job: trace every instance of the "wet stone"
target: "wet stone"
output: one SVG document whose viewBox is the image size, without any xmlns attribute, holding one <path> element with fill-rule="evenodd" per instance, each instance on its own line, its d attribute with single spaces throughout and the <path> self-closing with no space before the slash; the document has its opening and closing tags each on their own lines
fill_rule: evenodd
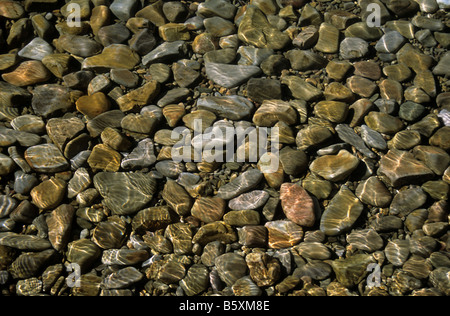
<svg viewBox="0 0 450 316">
<path fill-rule="evenodd" d="M 233 253 L 226 253 L 216 258 L 215 263 L 221 280 L 227 284 L 228 286 L 232 286 L 235 282 L 246 275 L 247 271 L 247 265 L 245 259 L 237 254 Z"/>
<path fill-rule="evenodd" d="M 104 199 L 105 205 L 115 213 L 120 214 L 130 214 L 135 213 L 148 203 L 151 199 L 156 189 L 156 181 L 152 178 L 150 176 L 138 173 L 120 173 L 102 172 L 95 175 L 93 179 L 94 185 Z"/>
<path fill-rule="evenodd" d="M 378 171 L 378 175 L 385 177 L 392 186 L 397 187 L 406 183 L 417 182 L 423 182 L 433 176 L 433 172 L 427 167 L 419 161 L 415 159 L 413 155 L 407 152 L 395 149 L 391 149 L 385 156 L 383 156 L 380 162 L 380 167 Z"/>
<path fill-rule="evenodd" d="M 341 181 L 348 177 L 359 165 L 359 159 L 352 155 L 346 150 L 342 150 L 336 155 L 328 155 L 317 158 L 310 166 L 310 170 L 316 173 L 327 180 L 335 182 Z"/>
<path fill-rule="evenodd" d="M 343 186 L 337 195 L 333 198 L 322 216 L 320 224 L 320 228 L 327 236 L 335 236 L 343 233 L 351 229 L 353 225 L 362 213 L 364 206 L 354 194 L 347 187 Z"/>
<path fill-rule="evenodd" d="M 397 239 L 398 240 L 394 240 L 390 241 L 386 247 L 385 251 L 386 257 L 394 266 L 401 266 L 405 263 L 408 258 L 410 253 L 409 246 L 409 241 L 405 240 L 401 240 Z"/>
<path fill-rule="evenodd" d="M 275 249 L 286 248 L 291 247 L 297 244 L 302 240 L 304 233 L 300 226 L 290 221 L 285 220 L 269 221 L 265 225 L 268 231 L 268 246 Z"/>
</svg>

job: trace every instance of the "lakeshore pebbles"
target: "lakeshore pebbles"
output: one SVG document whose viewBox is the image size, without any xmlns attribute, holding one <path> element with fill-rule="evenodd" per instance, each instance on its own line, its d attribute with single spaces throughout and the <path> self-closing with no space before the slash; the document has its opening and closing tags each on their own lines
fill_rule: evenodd
<svg viewBox="0 0 450 316">
<path fill-rule="evenodd" d="M 278 296 L 450 295 L 450 211 L 448 199 L 450 188 L 450 36 L 450 7 L 447 0 L 362 1 L 232 0 L 181 1 L 97 0 L 2 0 L 0 10 L 0 295 L 171 296 L 223 295 Z M 369 3 L 380 7 L 380 26 L 368 26 L 372 18 Z M 72 7 L 81 14 L 79 24 L 73 25 Z M 267 131 L 270 142 L 254 144 Z M 245 137 L 226 134 L 229 130 L 245 132 Z M 74 282 L 72 271 L 80 274 L 79 282 Z"/>
</svg>

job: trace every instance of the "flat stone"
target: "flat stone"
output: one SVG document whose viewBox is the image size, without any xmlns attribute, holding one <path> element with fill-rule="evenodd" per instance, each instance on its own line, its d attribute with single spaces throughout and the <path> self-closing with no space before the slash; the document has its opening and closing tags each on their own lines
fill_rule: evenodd
<svg viewBox="0 0 450 316">
<path fill-rule="evenodd" d="M 72 221 L 75 214 L 75 210 L 72 205 L 63 204 L 58 207 L 50 213 L 46 220 L 49 230 L 49 240 L 55 250 L 59 251 L 65 248 L 68 242 L 70 237 L 70 233 L 72 226 Z"/>
<path fill-rule="evenodd" d="M 280 81 L 271 79 L 251 78 L 247 84 L 247 96 L 255 102 L 262 103 L 266 100 L 281 99 L 282 93 L 281 85 Z"/>
<path fill-rule="evenodd" d="M 147 105 L 159 94 L 160 90 L 160 85 L 156 80 L 152 80 L 141 87 L 132 91 L 116 100 L 119 105 L 120 109 L 124 112 L 132 110 L 135 107 L 141 107 Z"/>
<path fill-rule="evenodd" d="M 19 56 L 25 58 L 42 61 L 44 57 L 53 53 L 54 48 L 44 40 L 38 37 L 34 39 L 21 50 L 18 53 Z"/>
<path fill-rule="evenodd" d="M 291 92 L 292 96 L 297 99 L 308 101 L 316 101 L 323 96 L 323 91 L 317 88 L 303 80 L 297 76 L 285 76 L 281 78 L 282 84 L 286 84 Z"/>
<path fill-rule="evenodd" d="M 162 197 L 166 202 L 178 215 L 183 216 L 187 216 L 190 212 L 193 205 L 192 197 L 187 193 L 183 187 L 176 182 L 172 180 L 168 180 L 166 183 L 162 192 Z"/>
<path fill-rule="evenodd" d="M 53 118 L 47 121 L 46 131 L 53 143 L 57 146 L 59 150 L 63 151 L 67 143 L 81 133 L 85 129 L 85 124 L 81 120 L 76 117 L 75 117 L 65 119 L 63 118 Z"/>
<path fill-rule="evenodd" d="M 285 220 L 279 220 L 275 221 L 268 221 L 265 225 L 268 231 L 268 247 L 275 249 L 279 249 L 291 247 L 296 245 L 302 240 L 304 233 L 301 227 L 291 221 Z"/>
<path fill-rule="evenodd" d="M 205 17 L 219 16 L 220 17 L 231 20 L 235 15 L 236 7 L 229 2 L 225 0 L 206 0 L 205 2 L 200 4 L 198 8 L 198 13 Z"/>
<path fill-rule="evenodd" d="M 449 126 L 445 126 L 436 131 L 436 133 L 429 139 L 430 145 L 439 147 L 448 152 L 449 152 L 450 148 L 449 143 L 449 134 L 450 128 Z"/>
<path fill-rule="evenodd" d="M 396 53 L 402 46 L 406 41 L 406 40 L 399 32 L 395 31 L 391 31 L 386 33 L 386 34 L 382 36 L 375 46 L 375 49 L 380 53 Z"/>
<path fill-rule="evenodd" d="M 387 207 L 391 204 L 392 197 L 390 193 L 385 186 L 377 177 L 373 176 L 368 179 L 364 181 L 359 184 L 356 190 L 356 196 L 364 203 L 378 207 Z"/>
<path fill-rule="evenodd" d="M 442 56 L 438 63 L 433 70 L 433 74 L 436 75 L 445 76 L 449 76 L 449 72 L 448 70 L 450 62 L 450 54 L 448 53 L 447 53 L 443 56 Z"/>
<path fill-rule="evenodd" d="M 314 147 L 324 143 L 332 137 L 332 133 L 328 128 L 316 125 L 310 125 L 299 131 L 296 137 L 296 143 L 299 149 L 307 151 L 310 147 Z"/>
<path fill-rule="evenodd" d="M 344 59 L 349 59 L 349 60 L 361 58 L 365 56 L 369 53 L 369 46 L 367 42 L 363 39 L 356 37 L 346 37 L 340 44 L 339 53 L 340 51 L 340 56 Z"/>
<path fill-rule="evenodd" d="M 351 127 L 345 124 L 340 124 L 336 126 L 336 130 L 340 139 L 349 144 L 353 146 L 364 155 L 370 158 L 375 158 L 376 156 L 371 150 L 367 148 L 362 138 L 358 135 L 356 133 Z"/>
<path fill-rule="evenodd" d="M 265 100 L 255 113 L 253 117 L 253 121 L 256 126 L 272 127 L 274 125 L 278 122 L 284 122 L 289 125 L 296 123 L 297 119 L 297 114 L 293 107 L 291 107 L 288 103 L 281 100 Z"/>
<path fill-rule="evenodd" d="M 98 144 L 93 148 L 92 152 L 87 161 L 90 167 L 95 170 L 111 171 L 112 172 L 120 170 L 121 157 L 120 153 L 114 150 L 103 144 Z"/>
<path fill-rule="evenodd" d="M 103 92 L 97 92 L 88 96 L 84 96 L 78 99 L 76 103 L 77 110 L 90 118 L 93 118 L 102 113 L 109 111 L 111 104 L 109 100 Z"/>
<path fill-rule="evenodd" d="M 314 203 L 312 199 L 309 195 L 300 185 L 292 183 L 284 183 L 280 189 L 280 193 L 281 205 L 285 214 L 288 219 L 297 224 L 301 226 L 310 227 L 314 226 L 315 220 Z"/>
<path fill-rule="evenodd" d="M 131 36 L 131 32 L 129 30 L 125 25 L 117 23 L 118 24 L 114 24 L 102 27 L 98 30 L 97 35 L 101 43 L 105 47 L 114 44 L 122 44 L 126 42 L 129 38 Z"/>
<path fill-rule="evenodd" d="M 226 253 L 216 258 L 215 263 L 221 280 L 227 284 L 228 286 L 232 286 L 235 282 L 246 275 L 247 271 L 247 265 L 245 259 L 237 254 L 233 253 Z"/>
<path fill-rule="evenodd" d="M 148 66 L 151 64 L 156 63 L 167 62 L 171 62 L 176 60 L 185 54 L 186 50 L 186 43 L 183 41 L 174 41 L 172 42 L 165 42 L 160 45 L 154 49 L 142 58 L 142 62 L 144 66 Z"/>
<path fill-rule="evenodd" d="M 83 62 L 82 67 L 84 69 L 102 70 L 107 69 L 127 69 L 131 70 L 140 62 L 140 58 L 138 54 L 134 52 L 127 46 L 123 44 L 113 44 L 109 46 L 104 48 L 101 54 L 86 58 Z"/>
<path fill-rule="evenodd" d="M 25 158 L 30 166 L 37 172 L 48 173 L 53 173 L 62 171 L 66 170 L 69 166 L 67 161 L 60 151 L 55 145 L 51 144 L 43 144 L 30 147 L 25 151 Z"/>
<path fill-rule="evenodd" d="M 339 30 L 333 25 L 329 23 L 324 22 L 320 25 L 319 32 L 319 36 L 317 44 L 313 47 L 317 50 L 324 53 L 337 53 L 339 48 Z"/>
<path fill-rule="evenodd" d="M 366 277 L 367 271 L 369 264 L 375 262 L 371 255 L 365 254 L 356 254 L 341 260 L 333 260 L 331 264 L 334 272 L 339 283 L 348 288 L 354 286 L 360 282 Z"/>
<path fill-rule="evenodd" d="M 120 0 L 114 0 L 110 7 L 111 12 L 118 18 L 123 21 L 125 21 L 132 17 L 136 12 L 138 8 L 138 2 L 135 0 L 128 1 Z"/>
<path fill-rule="evenodd" d="M 320 157 L 313 161 L 309 169 L 319 175 L 325 179 L 330 181 L 337 182 L 341 181 L 348 177 L 357 167 L 358 167 L 360 160 L 345 150 L 341 150 L 337 155 L 328 155 Z"/>
<path fill-rule="evenodd" d="M 61 35 L 58 40 L 56 46 L 61 48 L 62 50 L 80 57 L 88 57 L 93 56 L 100 53 L 102 49 L 102 45 L 91 39 L 85 36 L 71 35 Z"/>
<path fill-rule="evenodd" d="M 56 178 L 52 178 L 41 183 L 35 187 L 31 190 L 30 195 L 34 204 L 39 208 L 43 210 L 53 209 L 57 207 L 61 202 L 66 194 L 67 183 L 64 181 Z"/>
<path fill-rule="evenodd" d="M 270 24 L 265 14 L 256 7 L 249 7 L 246 11 L 239 25 L 238 36 L 241 41 L 259 48 L 268 48 L 277 50 L 285 47 L 290 40 L 289 36 L 286 34 L 281 32 Z"/>
<path fill-rule="evenodd" d="M 414 148 L 413 153 L 415 158 L 421 161 L 437 175 L 443 175 L 447 166 L 450 162 L 450 156 L 442 149 L 438 147 L 430 146 L 418 146 Z"/>
<path fill-rule="evenodd" d="M 11 84 L 18 86 L 23 86 L 32 85 L 45 82 L 49 80 L 52 76 L 49 70 L 39 61 L 35 60 L 31 61 L 26 61 L 20 64 L 13 72 L 5 73 L 2 75 L 2 79 Z"/>
<path fill-rule="evenodd" d="M 419 182 L 423 183 L 428 179 L 433 176 L 434 173 L 427 167 L 419 161 L 415 159 L 413 155 L 407 152 L 393 149 L 380 159 L 380 167 L 378 171 L 378 175 L 385 177 L 388 182 L 391 186 L 397 187 L 408 183 Z"/>
<path fill-rule="evenodd" d="M 226 206 L 226 201 L 218 197 L 201 197 L 196 200 L 192 208 L 191 212 L 192 216 L 193 216 L 199 219 L 203 222 L 208 223 L 214 222 L 220 220 L 223 216 Z"/>
<path fill-rule="evenodd" d="M 248 100 L 240 96 L 223 96 L 219 97 L 208 96 L 197 99 L 197 106 L 199 110 L 206 110 L 210 111 L 220 117 L 227 118 L 233 120 L 240 120 L 244 118 L 249 116 L 254 107 L 254 105 Z"/>
<path fill-rule="evenodd" d="M 261 190 L 255 190 L 250 192 L 242 194 L 239 196 L 230 200 L 228 204 L 229 208 L 233 210 L 253 210 L 257 209 L 261 207 L 266 203 L 269 198 L 269 194 L 265 191 Z"/>
<path fill-rule="evenodd" d="M 315 53 L 311 51 L 303 50 L 291 50 L 285 53 L 285 57 L 289 59 L 291 64 L 292 69 L 302 71 L 312 70 L 316 69 L 320 69 L 326 66 L 328 62 L 326 59 Z"/>
<path fill-rule="evenodd" d="M 368 127 L 372 129 L 381 133 L 392 134 L 399 132 L 403 128 L 403 124 L 401 120 L 388 114 L 383 113 L 379 112 L 371 112 L 365 117 L 365 121 Z"/>
<path fill-rule="evenodd" d="M 250 169 L 239 176 L 232 181 L 226 184 L 219 188 L 219 191 L 217 196 L 227 200 L 231 199 L 237 196 L 250 190 L 260 183 L 263 177 L 262 173 L 256 169 Z"/>
<path fill-rule="evenodd" d="M 138 173 L 124 173 L 118 172 L 114 173 L 108 172 L 100 172 L 93 177 L 94 185 L 104 199 L 105 205 L 115 214 L 131 214 L 135 213 L 141 209 L 151 200 L 156 189 L 156 180 L 147 175 Z"/>
<path fill-rule="evenodd" d="M 57 112 L 66 112 L 72 108 L 73 104 L 71 96 L 70 91 L 67 87 L 60 86 L 55 84 L 47 84 L 45 85 L 40 85 L 35 88 L 33 92 L 32 106 L 35 114 L 40 116 L 47 117 Z"/>
<path fill-rule="evenodd" d="M 248 81 L 252 77 L 257 75 L 261 72 L 260 68 L 256 66 L 236 65 L 223 64 L 211 63 L 206 63 L 206 74 L 209 79 L 213 81 L 217 84 L 224 87 L 229 89 L 237 86 Z"/>
<path fill-rule="evenodd" d="M 237 241 L 237 236 L 232 226 L 222 221 L 218 221 L 209 223 L 202 226 L 193 237 L 191 242 L 195 243 L 199 243 L 201 245 L 205 245 L 211 242 L 215 241 L 219 241 L 223 243 L 232 243 Z"/>
<path fill-rule="evenodd" d="M 320 230 L 329 236 L 334 236 L 339 235 L 350 230 L 361 214 L 364 206 L 356 196 L 345 186 L 343 186 L 335 197 L 333 198 L 323 214 L 321 218 L 320 226 Z"/>
</svg>

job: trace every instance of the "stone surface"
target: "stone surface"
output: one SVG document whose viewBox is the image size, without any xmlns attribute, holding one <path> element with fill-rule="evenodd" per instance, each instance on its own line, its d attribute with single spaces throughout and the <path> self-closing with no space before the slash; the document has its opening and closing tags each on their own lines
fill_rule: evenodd
<svg viewBox="0 0 450 316">
<path fill-rule="evenodd" d="M 420 182 L 422 183 L 433 176 L 433 172 L 427 167 L 419 161 L 415 159 L 413 155 L 405 151 L 394 149 L 392 149 L 381 159 L 378 174 L 383 177 L 385 177 L 389 184 L 395 187 L 401 186 L 406 183 L 416 182 Z"/>
<path fill-rule="evenodd" d="M 335 182 L 341 181 L 345 179 L 358 167 L 360 160 L 345 150 L 341 150 L 337 155 L 328 155 L 315 159 L 310 166 L 310 170 L 316 173 L 327 180 Z"/>
<path fill-rule="evenodd" d="M 315 216 L 314 203 L 312 199 L 306 191 L 302 187 L 297 184 L 286 183 L 281 186 L 280 190 L 280 194 L 281 204 L 283 211 L 288 219 L 297 224 L 301 226 L 308 227 L 312 227 L 315 223 Z"/>
<path fill-rule="evenodd" d="M 339 192 L 331 201 L 321 218 L 320 228 L 326 235 L 331 236 L 339 235 L 351 229 L 353 225 L 361 214 L 363 210 L 364 206 L 356 196 L 347 187 L 343 186 Z"/>
</svg>

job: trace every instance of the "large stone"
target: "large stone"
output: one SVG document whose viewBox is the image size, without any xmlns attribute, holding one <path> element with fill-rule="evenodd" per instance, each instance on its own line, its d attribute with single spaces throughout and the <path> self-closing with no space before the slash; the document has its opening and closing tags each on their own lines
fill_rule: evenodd
<svg viewBox="0 0 450 316">
<path fill-rule="evenodd" d="M 310 227 L 314 226 L 315 220 L 314 203 L 312 199 L 306 191 L 300 185 L 293 183 L 284 183 L 280 189 L 280 193 L 281 205 L 285 214 L 288 219 L 297 224 L 301 226 Z"/>
<path fill-rule="evenodd" d="M 265 100 L 255 113 L 253 117 L 253 121 L 256 126 L 271 127 L 278 122 L 284 122 L 289 125 L 295 124 L 297 121 L 297 114 L 293 107 L 288 103 L 284 101 L 280 100 Z"/>
<path fill-rule="evenodd" d="M 206 63 L 206 74 L 208 78 L 217 84 L 224 87 L 229 89 L 237 86 L 244 83 L 254 76 L 258 75 L 261 71 L 260 67 L 249 65 L 235 65 L 212 63 Z"/>
<path fill-rule="evenodd" d="M 129 47 L 123 44 L 112 44 L 111 46 L 105 47 L 101 54 L 86 58 L 83 62 L 82 67 L 84 69 L 100 70 L 119 69 L 123 68 L 131 70 L 140 62 L 140 58 L 138 54 L 130 49 Z"/>
<path fill-rule="evenodd" d="M 70 166 L 66 159 L 62 154 L 60 150 L 53 144 L 43 144 L 30 147 L 25 151 L 25 158 L 30 166 L 37 172 L 48 173 L 53 173 L 62 171 L 66 170 Z"/>
<path fill-rule="evenodd" d="M 399 187 L 403 185 L 414 183 L 422 183 L 432 178 L 434 174 L 428 167 L 418 160 L 416 160 L 412 154 L 408 152 L 395 149 L 393 149 L 380 159 L 380 166 L 378 170 L 378 175 L 382 176 L 392 187 Z"/>
<path fill-rule="evenodd" d="M 152 198 L 156 190 L 156 180 L 145 174 L 139 173 L 124 173 L 120 172 L 116 173 L 108 172 L 99 172 L 94 177 L 94 185 L 104 199 L 105 205 L 115 214 L 123 215 L 135 213 L 144 207 Z"/>
<path fill-rule="evenodd" d="M 364 206 L 356 196 L 345 186 L 343 186 L 335 197 L 331 201 L 322 216 L 320 224 L 320 228 L 327 236 L 337 236 L 350 230 L 363 211 Z"/>
<path fill-rule="evenodd" d="M 352 154 L 345 150 L 341 150 L 337 155 L 328 155 L 320 157 L 313 161 L 310 167 L 311 171 L 330 181 L 337 182 L 345 180 L 358 166 L 360 161 L 357 157 L 353 156 Z"/>
<path fill-rule="evenodd" d="M 265 15 L 261 10 L 255 7 L 248 7 L 242 20 L 239 25 L 238 36 L 240 40 L 248 44 L 261 48 L 282 49 L 291 41 L 287 34 L 281 32 L 276 28 L 270 24 Z"/>
</svg>

